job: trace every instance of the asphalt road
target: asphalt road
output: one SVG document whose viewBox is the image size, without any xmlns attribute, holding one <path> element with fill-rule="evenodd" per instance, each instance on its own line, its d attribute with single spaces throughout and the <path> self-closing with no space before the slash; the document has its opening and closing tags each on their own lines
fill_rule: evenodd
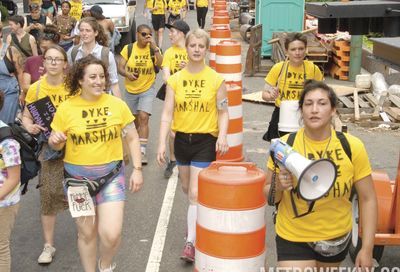
<svg viewBox="0 0 400 272">
<path fill-rule="evenodd" d="M 154 104 L 154 112 L 150 121 L 150 136 L 148 150 L 149 164 L 144 167 L 144 175 L 145 183 L 143 189 L 138 193 L 132 194 L 128 193 L 126 201 L 122 245 L 116 259 L 117 267 L 115 271 L 140 272 L 170 272 L 174 271 L 185 272 L 193 271 L 193 266 L 182 262 L 179 257 L 184 244 L 184 237 L 186 225 L 186 218 L 187 200 L 176 181 L 175 175 L 170 181 L 163 178 L 163 169 L 158 166 L 155 160 L 162 102 L 158 100 Z M 58 215 L 55 236 L 56 255 L 52 264 L 47 266 L 41 266 L 37 265 L 37 259 L 42 250 L 42 235 L 41 231 L 39 193 L 35 188 L 37 181 L 31 181 L 27 195 L 23 196 L 20 210 L 12 237 L 12 271 L 20 272 L 24 271 L 35 272 L 50 271 L 54 272 L 69 271 L 82 271 L 76 244 L 76 230 L 75 225 L 68 211 Z M 244 145 L 246 161 L 255 162 L 260 168 L 265 169 L 268 145 L 261 137 L 266 128 L 266 123 L 274 107 L 265 105 L 243 102 L 244 122 Z M 367 148 L 373 168 L 386 169 L 393 180 L 396 172 L 400 146 L 400 132 L 369 131 L 357 128 L 349 123 L 349 131 L 363 140 Z M 275 266 L 276 260 L 274 238 L 274 230 L 271 218 L 272 208 L 267 208 L 266 216 L 267 224 L 267 266 Z M 393 267 L 400 266 L 399 256 L 400 252 L 398 247 L 386 249 L 380 265 L 387 267 Z M 244 87 L 250 90 L 260 90 L 263 85 L 263 78 L 243 78 Z M 137 20 L 138 24 L 145 22 L 141 14 L 142 0 L 138 0 Z M 188 15 L 188 22 L 192 27 L 196 27 L 195 14 L 192 10 Z M 353 263 L 347 258 L 342 267 L 351 267 Z M 166 32 L 164 50 L 170 45 Z M 159 74 L 156 87 L 161 85 L 161 78 Z M 163 243 L 163 230 L 165 230 L 165 243 Z M 127 175 L 132 169 L 128 168 Z M 155 240 L 156 228 L 157 235 Z"/>
</svg>

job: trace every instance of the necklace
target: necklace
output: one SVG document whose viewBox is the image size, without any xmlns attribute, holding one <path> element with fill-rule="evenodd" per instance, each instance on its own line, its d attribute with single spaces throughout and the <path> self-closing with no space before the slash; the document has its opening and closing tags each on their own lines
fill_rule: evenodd
<svg viewBox="0 0 400 272">
<path fill-rule="evenodd" d="M 329 140 L 327 144 L 324 152 L 321 157 L 321 159 L 324 158 L 327 152 L 327 150 L 330 144 L 332 136 L 332 131 L 330 134 Z M 305 136 L 305 132 L 303 129 L 303 143 L 304 155 L 308 160 L 308 157 L 306 151 Z"/>
</svg>

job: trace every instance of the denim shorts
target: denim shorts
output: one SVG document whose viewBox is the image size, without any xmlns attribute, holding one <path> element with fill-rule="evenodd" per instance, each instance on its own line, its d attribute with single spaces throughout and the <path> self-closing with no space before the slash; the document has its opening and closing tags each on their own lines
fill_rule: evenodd
<svg viewBox="0 0 400 272">
<path fill-rule="evenodd" d="M 135 116 L 139 112 L 137 111 L 142 111 L 148 113 L 150 116 L 152 113 L 152 109 L 154 98 L 155 100 L 156 92 L 153 84 L 147 91 L 138 94 L 134 94 L 130 93 L 125 90 L 125 100 L 131 111 Z"/>
</svg>

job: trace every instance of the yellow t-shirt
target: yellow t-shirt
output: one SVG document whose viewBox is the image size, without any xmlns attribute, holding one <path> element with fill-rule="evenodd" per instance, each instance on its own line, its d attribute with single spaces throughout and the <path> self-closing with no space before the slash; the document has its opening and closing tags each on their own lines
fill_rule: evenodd
<svg viewBox="0 0 400 272">
<path fill-rule="evenodd" d="M 170 0 L 168 4 L 168 7 L 173 15 L 179 15 L 182 7 L 182 2 L 179 0 Z"/>
<path fill-rule="evenodd" d="M 299 100 L 304 85 L 305 79 L 314 79 L 319 81 L 323 80 L 323 75 L 318 67 L 308 60 L 304 60 L 304 64 L 298 67 L 294 67 L 290 65 L 288 61 L 278 63 L 274 65 L 266 77 L 265 80 L 266 83 L 272 86 L 277 86 L 277 82 L 279 79 L 279 97 L 275 100 L 275 104 L 278 108 L 282 100 Z"/>
<path fill-rule="evenodd" d="M 96 102 L 83 100 L 79 95 L 71 98 L 60 105 L 55 115 L 51 126 L 54 131 L 63 131 L 67 136 L 65 155 L 64 162 L 79 165 L 100 165 L 123 159 L 123 153 L 121 131 L 126 125 L 134 121 L 134 117 L 125 102 L 118 98 L 104 93 Z"/>
<path fill-rule="evenodd" d="M 139 76 L 136 80 L 132 81 L 127 78 L 126 77 L 124 81 L 126 90 L 130 93 L 137 94 L 147 91 L 153 84 L 155 80 L 156 76 L 154 69 L 154 65 L 151 58 L 150 49 L 150 45 L 148 45 L 144 48 L 137 47 L 137 42 L 135 42 L 132 47 L 131 55 L 128 57 L 128 45 L 124 46 L 123 50 L 121 51 L 121 55 L 127 62 L 125 68 L 127 72 L 131 73 L 134 71 L 138 72 Z M 157 57 L 155 55 L 155 62 L 157 61 Z"/>
<path fill-rule="evenodd" d="M 165 51 L 163 58 L 162 67 L 167 67 L 170 69 L 170 73 L 171 75 L 181 70 L 180 66 L 181 62 L 188 62 L 188 58 L 186 48 L 176 47 L 178 46 L 172 46 Z"/>
<path fill-rule="evenodd" d="M 153 4 L 153 0 L 146 0 L 145 4 L 146 2 L 146 8 L 152 8 Z"/>
<path fill-rule="evenodd" d="M 74 18 L 79 22 L 82 16 L 83 8 L 82 1 L 74 2 L 76 1 L 69 1 L 69 2 L 71 5 L 71 7 L 69 15 Z"/>
<path fill-rule="evenodd" d="M 152 8 L 156 7 L 157 8 L 152 11 L 152 14 L 157 15 L 164 15 L 165 13 L 165 9 L 167 8 L 167 4 L 166 0 L 153 0 L 152 4 L 151 2 L 151 6 Z"/>
<path fill-rule="evenodd" d="M 216 104 L 217 96 L 217 92 L 224 80 L 221 75 L 220 75 L 208 66 L 207 66 L 200 72 L 195 74 L 189 73 L 186 68 L 172 75 L 167 81 L 167 83 L 175 92 L 174 121 L 172 126 L 172 130 L 187 133 L 209 133 L 215 136 L 218 136 L 218 112 Z"/>
<path fill-rule="evenodd" d="M 279 205 L 276 226 L 276 233 L 283 238 L 290 241 L 299 242 L 309 242 L 336 238 L 345 234 L 352 230 L 352 212 L 351 203 L 349 199 L 354 182 L 358 181 L 363 178 L 371 174 L 371 169 L 367 152 L 361 140 L 345 132 L 345 136 L 349 143 L 352 155 L 352 162 L 348 157 L 335 133 L 333 129 L 331 130 L 332 136 L 331 140 L 327 139 L 323 141 L 314 141 L 304 136 L 304 130 L 303 128 L 298 131 L 292 148 L 304 156 L 305 150 L 307 154 L 305 157 L 313 160 L 318 159 L 323 155 L 333 161 L 337 167 L 337 179 L 327 196 L 316 201 L 312 212 L 302 217 L 295 218 L 290 198 L 290 191 L 284 191 Z M 308 208 L 307 202 L 299 197 L 295 193 L 294 198 L 299 215 L 300 214 L 307 212 Z M 273 168 L 273 163 L 270 157 L 267 166 L 271 171 Z M 284 135 L 281 139 L 286 142 L 288 135 Z M 296 187 L 297 182 L 295 179 L 294 183 Z"/>
<path fill-rule="evenodd" d="M 196 5 L 198 7 L 208 7 L 208 0 L 197 0 Z"/>
<path fill-rule="evenodd" d="M 28 90 L 25 100 L 27 104 L 29 104 L 47 96 L 49 97 L 56 109 L 60 104 L 68 99 L 70 95 L 64 83 L 56 86 L 49 85 L 47 81 L 47 76 L 43 76 L 43 77 L 31 85 Z M 38 95 L 37 94 L 37 88 L 39 83 L 40 83 Z"/>
</svg>

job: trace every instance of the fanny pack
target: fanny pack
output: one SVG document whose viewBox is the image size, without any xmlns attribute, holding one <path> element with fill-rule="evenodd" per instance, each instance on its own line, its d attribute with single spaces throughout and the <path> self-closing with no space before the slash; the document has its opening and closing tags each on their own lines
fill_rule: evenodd
<svg viewBox="0 0 400 272">
<path fill-rule="evenodd" d="M 122 161 L 119 161 L 118 163 L 111 172 L 106 175 L 96 179 L 92 179 L 84 178 L 80 179 L 76 178 L 71 175 L 65 170 L 64 171 L 64 183 L 67 188 L 70 187 L 77 187 L 86 186 L 89 192 L 90 196 L 96 196 L 98 192 L 102 189 L 104 185 L 108 184 L 108 183 L 111 179 L 113 177 L 117 174 L 118 174 L 121 169 L 122 165 Z"/>
<path fill-rule="evenodd" d="M 335 256 L 344 251 L 348 245 L 350 241 L 351 236 L 351 232 L 350 232 L 345 235 L 335 239 L 329 240 L 324 240 L 315 242 L 311 242 L 307 244 L 317 253 L 323 256 L 328 257 Z"/>
</svg>

